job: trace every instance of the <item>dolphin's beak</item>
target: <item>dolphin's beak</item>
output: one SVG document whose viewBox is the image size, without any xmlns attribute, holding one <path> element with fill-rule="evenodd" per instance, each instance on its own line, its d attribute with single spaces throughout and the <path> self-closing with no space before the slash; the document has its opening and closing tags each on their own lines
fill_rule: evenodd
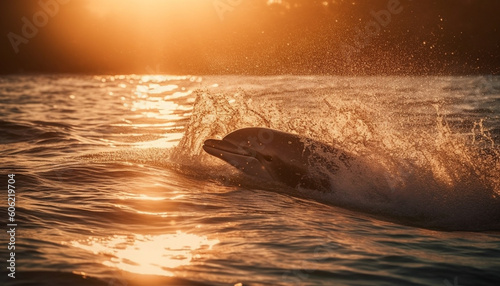
<svg viewBox="0 0 500 286">
<path fill-rule="evenodd" d="M 238 146 L 226 140 L 221 140 L 209 139 L 204 142 L 203 149 L 208 153 L 225 161 L 247 174 L 270 180 L 272 180 L 271 176 L 268 172 L 265 167 L 256 157 L 257 152 L 252 149 Z"/>
<path fill-rule="evenodd" d="M 244 156 L 253 157 L 251 152 L 235 145 L 225 140 L 208 139 L 204 142 L 203 149 L 208 153 L 219 158 L 223 159 L 223 153 L 225 153 Z"/>
</svg>

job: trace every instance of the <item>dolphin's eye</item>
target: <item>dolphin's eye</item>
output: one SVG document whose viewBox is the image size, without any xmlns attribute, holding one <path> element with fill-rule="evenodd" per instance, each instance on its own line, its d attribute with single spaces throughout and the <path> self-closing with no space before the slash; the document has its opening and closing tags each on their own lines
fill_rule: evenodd
<svg viewBox="0 0 500 286">
<path fill-rule="evenodd" d="M 263 157 L 267 162 L 271 162 L 272 160 L 272 156 L 266 155 L 263 156 Z"/>
</svg>

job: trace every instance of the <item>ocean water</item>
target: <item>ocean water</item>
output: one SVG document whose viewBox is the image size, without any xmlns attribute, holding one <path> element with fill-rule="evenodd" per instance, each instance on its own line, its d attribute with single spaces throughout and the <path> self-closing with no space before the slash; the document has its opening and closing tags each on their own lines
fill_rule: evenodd
<svg viewBox="0 0 500 286">
<path fill-rule="evenodd" d="M 104 76 L 53 75 L 0 76 L 0 146 L 2 187 L 0 253 L 0 285 L 445 285 L 500 285 L 500 112 L 500 76 L 450 77 L 217 76 L 114 75 Z M 325 178 L 339 184 L 330 191 L 288 187 L 245 176 L 224 162 L 203 152 L 201 147 L 205 139 L 222 137 L 231 131 L 248 126 L 269 127 L 319 141 L 350 153 L 355 159 L 349 176 L 323 170 Z M 15 189 L 15 219 L 9 222 L 8 189 Z M 8 250 L 12 234 L 10 223 L 15 223 L 15 249 Z M 15 269 L 9 269 L 11 252 L 15 254 Z M 323 161 L 328 161 L 330 154 L 320 154 Z"/>
</svg>

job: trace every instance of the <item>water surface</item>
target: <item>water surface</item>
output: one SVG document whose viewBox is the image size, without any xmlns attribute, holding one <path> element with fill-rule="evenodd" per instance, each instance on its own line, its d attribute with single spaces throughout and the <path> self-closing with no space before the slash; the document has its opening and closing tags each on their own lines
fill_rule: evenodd
<svg viewBox="0 0 500 286">
<path fill-rule="evenodd" d="M 228 76 L 108 76 L 32 75 L 0 77 L 0 146 L 4 187 L 11 173 L 16 174 L 16 279 L 7 277 L 6 262 L 2 263 L 1 285 L 239 285 L 421 285 L 496 285 L 500 280 L 500 181 L 499 143 L 500 139 L 500 78 L 488 76 L 466 77 L 418 77 Z M 206 138 L 220 138 L 231 131 L 248 126 L 268 127 L 314 139 L 344 150 L 362 159 L 359 175 L 341 188 L 326 193 L 313 190 L 294 190 L 245 177 L 223 162 L 203 153 L 201 146 Z M 1 235 L 1 261 L 8 259 L 7 235 Z M 7 192 L 3 192 L 3 221 L 7 222 Z"/>
</svg>

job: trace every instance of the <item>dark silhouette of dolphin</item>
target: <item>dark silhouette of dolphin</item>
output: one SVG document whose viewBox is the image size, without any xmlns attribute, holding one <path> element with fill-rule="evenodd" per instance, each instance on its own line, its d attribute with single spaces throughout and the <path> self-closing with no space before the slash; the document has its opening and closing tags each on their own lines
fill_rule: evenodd
<svg viewBox="0 0 500 286">
<path fill-rule="evenodd" d="M 325 196 L 316 192 L 305 192 L 293 193 L 300 196 L 311 194 L 313 198 L 319 201 L 370 214 L 376 218 L 399 223 L 434 229 L 461 230 L 500 230 L 499 218 L 500 212 L 499 199 L 494 197 L 491 192 L 478 193 L 474 196 L 458 194 L 454 197 L 449 196 L 449 192 L 438 188 L 421 189 L 422 178 L 411 175 L 394 191 L 385 175 L 388 171 L 384 166 L 365 156 L 355 155 L 321 142 L 297 135 L 265 128 L 252 127 L 237 130 L 230 133 L 221 140 L 208 139 L 204 143 L 203 149 L 208 153 L 227 162 L 249 176 L 259 179 L 280 183 L 298 190 L 302 188 L 322 192 Z M 418 169 L 413 170 L 419 174 Z"/>
<path fill-rule="evenodd" d="M 230 133 L 221 140 L 209 139 L 204 142 L 203 148 L 206 152 L 227 162 L 246 174 L 260 179 L 277 181 L 293 188 L 299 187 L 324 191 L 332 191 L 331 175 L 342 169 L 348 168 L 351 156 L 327 144 L 297 135 L 266 128 L 253 127 L 240 129 Z"/>
</svg>

